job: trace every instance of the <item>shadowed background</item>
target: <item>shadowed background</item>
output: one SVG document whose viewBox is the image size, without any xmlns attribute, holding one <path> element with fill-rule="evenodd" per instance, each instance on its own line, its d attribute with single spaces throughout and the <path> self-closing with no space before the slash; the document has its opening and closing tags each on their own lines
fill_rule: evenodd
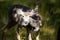
<svg viewBox="0 0 60 40">
<path fill-rule="evenodd" d="M 28 7 L 33 8 L 36 6 L 37 3 L 39 6 L 39 13 L 42 19 L 43 26 L 40 28 L 40 39 L 43 40 L 56 40 L 57 38 L 57 32 L 60 27 L 60 7 L 59 3 L 60 5 L 60 0 L 0 0 L 0 40 L 1 40 L 1 34 L 2 30 L 1 32 L 2 26 L 3 28 L 6 24 L 7 26 L 8 20 L 7 21 L 8 17 L 8 7 L 9 7 L 14 4 L 21 4 Z M 15 32 L 17 25 L 13 27 L 7 32 L 6 33 L 6 40 L 16 40 L 16 38 L 15 34 L 16 36 Z M 20 33 L 24 40 L 25 38 L 26 34 L 25 36 L 26 32 L 26 29 L 24 28 L 23 27 Z"/>
</svg>

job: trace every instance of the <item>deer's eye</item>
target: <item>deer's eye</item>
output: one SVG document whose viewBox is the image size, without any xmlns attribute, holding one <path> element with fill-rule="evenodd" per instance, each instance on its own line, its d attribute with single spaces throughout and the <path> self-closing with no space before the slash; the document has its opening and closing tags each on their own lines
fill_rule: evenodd
<svg viewBox="0 0 60 40">
<path fill-rule="evenodd" d="M 22 17 L 24 17 L 23 15 Z"/>
</svg>

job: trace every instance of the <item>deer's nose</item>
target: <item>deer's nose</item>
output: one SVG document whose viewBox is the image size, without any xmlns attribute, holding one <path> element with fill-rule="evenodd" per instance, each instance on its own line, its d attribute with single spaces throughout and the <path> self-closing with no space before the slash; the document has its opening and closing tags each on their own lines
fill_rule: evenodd
<svg viewBox="0 0 60 40">
<path fill-rule="evenodd" d="M 27 24 L 27 22 L 24 23 Z"/>
</svg>

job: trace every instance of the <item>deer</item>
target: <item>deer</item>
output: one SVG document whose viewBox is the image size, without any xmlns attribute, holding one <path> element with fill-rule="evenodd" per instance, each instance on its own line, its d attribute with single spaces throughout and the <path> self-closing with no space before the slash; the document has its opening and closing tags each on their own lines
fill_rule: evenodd
<svg viewBox="0 0 60 40">
<path fill-rule="evenodd" d="M 18 27 L 16 29 L 17 40 L 22 40 L 20 35 L 19 32 L 23 26 L 24 27 L 25 27 L 27 31 L 27 39 L 25 40 L 32 40 L 31 34 L 30 31 L 32 30 L 36 32 L 37 33 L 36 40 L 39 40 L 39 34 L 38 36 L 39 32 L 40 26 L 42 26 L 42 23 L 41 18 L 38 13 L 38 6 L 37 6 L 33 9 L 30 8 L 19 4 L 15 5 L 11 5 L 13 6 L 9 7 L 8 12 L 8 21 L 7 25 L 3 28 L 2 35 L 2 40 L 6 40 L 4 38 L 5 33 L 11 28 L 17 24 L 18 24 Z"/>
</svg>

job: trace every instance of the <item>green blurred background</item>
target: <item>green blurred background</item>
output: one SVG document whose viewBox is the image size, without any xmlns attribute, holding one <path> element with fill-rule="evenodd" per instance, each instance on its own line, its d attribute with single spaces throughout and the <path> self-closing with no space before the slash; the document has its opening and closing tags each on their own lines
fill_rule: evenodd
<svg viewBox="0 0 60 40">
<path fill-rule="evenodd" d="M 43 40 L 57 40 L 57 32 L 60 27 L 60 0 L 0 0 L 0 40 L 1 40 L 1 36 L 2 32 L 1 34 L 2 30 L 1 32 L 2 26 L 3 28 L 6 24 L 7 26 L 8 20 L 7 21 L 8 17 L 8 7 L 9 7 L 14 4 L 21 4 L 28 7 L 33 8 L 36 6 L 37 3 L 39 6 L 39 13 L 42 19 L 43 26 L 40 28 L 40 39 Z M 16 38 L 15 34 L 16 36 L 15 32 L 17 25 L 13 27 L 7 32 L 6 31 L 5 37 L 6 35 L 6 40 L 16 40 Z M 24 28 L 23 27 L 20 33 L 23 38 L 24 39 L 26 35 L 25 36 L 26 32 L 26 29 Z"/>
</svg>

